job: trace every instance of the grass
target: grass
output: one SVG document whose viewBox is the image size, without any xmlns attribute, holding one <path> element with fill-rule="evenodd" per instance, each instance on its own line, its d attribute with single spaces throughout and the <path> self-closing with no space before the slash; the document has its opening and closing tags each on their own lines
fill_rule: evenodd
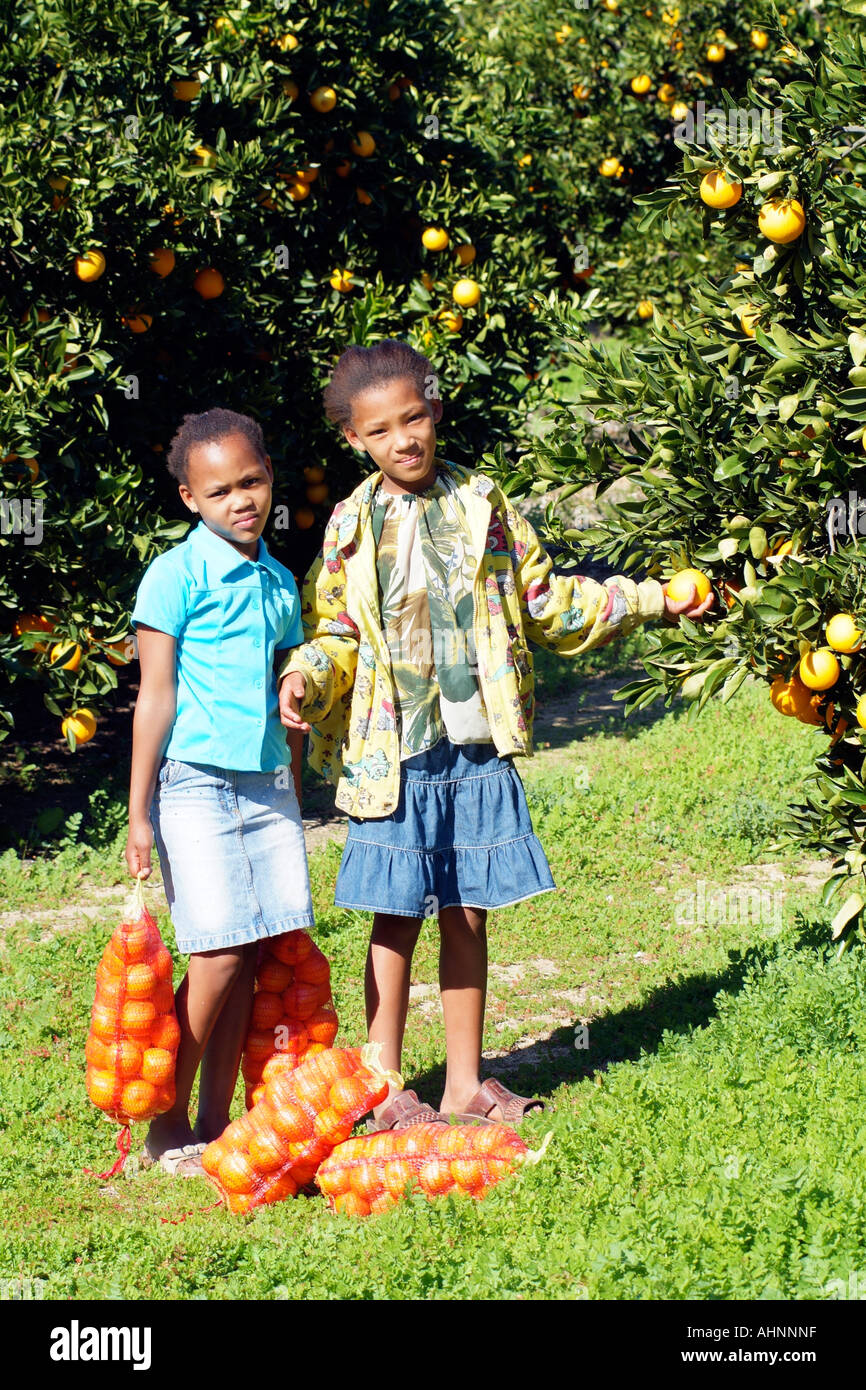
<svg viewBox="0 0 866 1390">
<path fill-rule="evenodd" d="M 866 1042 L 866 963 L 856 951 L 838 961 L 825 946 L 828 914 L 817 908 L 814 884 L 796 885 L 796 860 L 787 864 L 780 922 L 729 911 L 720 924 L 694 922 L 686 910 L 699 886 L 751 883 L 782 891 L 759 862 L 807 768 L 814 731 L 776 715 L 757 686 L 726 707 L 710 708 L 694 726 L 676 712 L 629 734 L 603 732 L 538 758 L 525 769 L 528 797 L 560 891 L 491 916 L 491 982 L 487 1037 L 489 1071 L 547 1098 L 549 1111 L 523 1127 L 533 1145 L 550 1128 L 555 1136 L 544 1161 L 493 1191 L 484 1202 L 418 1200 L 365 1224 L 329 1215 L 321 1200 L 290 1201 L 247 1220 L 209 1209 L 211 1188 L 129 1168 L 105 1188 L 81 1171 L 110 1164 L 114 1131 L 85 1099 L 82 1054 L 96 963 L 118 911 L 109 894 L 120 873 L 108 850 L 73 864 L 73 849 L 40 865 L 1 860 L 6 912 L 0 1022 L 0 1189 L 5 1194 L 0 1275 L 46 1279 L 46 1298 L 822 1298 L 829 1282 L 866 1269 L 866 1177 L 862 1104 Z M 364 1030 L 361 979 L 369 918 L 332 906 L 339 847 L 330 844 L 311 860 L 320 942 L 331 960 L 343 1042 L 358 1042 Z M 418 944 L 405 1059 L 406 1079 L 434 1102 L 441 1095 L 443 1038 L 436 993 L 436 936 L 431 923 Z M 76 904 L 95 906 L 94 921 L 75 918 Z M 575 1048 L 575 1026 L 588 1028 L 588 1047 Z"/>
</svg>

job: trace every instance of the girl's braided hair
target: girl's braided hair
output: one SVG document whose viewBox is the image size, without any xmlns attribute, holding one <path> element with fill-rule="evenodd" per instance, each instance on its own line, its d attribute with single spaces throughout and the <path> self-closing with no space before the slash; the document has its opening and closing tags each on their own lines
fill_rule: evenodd
<svg viewBox="0 0 866 1390">
<path fill-rule="evenodd" d="M 246 438 L 260 459 L 264 461 L 267 455 L 262 429 L 258 422 L 248 416 L 223 408 L 215 408 L 202 413 L 186 415 L 171 442 L 167 459 L 168 472 L 180 483 L 187 485 L 190 450 L 197 444 L 206 443 L 219 443 L 228 436 L 239 434 Z"/>
<path fill-rule="evenodd" d="M 437 381 L 429 360 L 405 342 L 389 338 L 370 347 L 352 346 L 342 353 L 324 392 L 324 405 L 327 419 L 340 427 L 351 426 L 353 401 L 362 392 L 394 380 L 407 377 L 412 380 L 422 398 L 428 398 L 430 384 Z"/>
</svg>

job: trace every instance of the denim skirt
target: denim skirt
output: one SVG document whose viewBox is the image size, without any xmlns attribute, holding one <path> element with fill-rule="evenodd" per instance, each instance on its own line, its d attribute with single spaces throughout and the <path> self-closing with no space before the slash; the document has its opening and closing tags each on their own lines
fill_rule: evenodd
<svg viewBox="0 0 866 1390">
<path fill-rule="evenodd" d="M 150 815 L 178 950 L 187 954 L 236 946 L 295 929 L 310 928 L 314 922 L 303 827 L 291 773 L 283 769 L 274 772 L 240 771 L 164 758 L 160 768 Z"/>
<path fill-rule="evenodd" d="M 389 817 L 363 820 L 350 817 L 348 835 L 336 884 L 335 903 L 342 907 L 414 917 L 434 916 L 441 908 L 458 905 L 487 909 L 506 906 L 555 888 L 547 858 L 533 830 L 522 784 L 510 758 L 501 758 L 491 744 L 454 745 L 445 738 L 428 751 L 402 763 L 399 805 Z"/>
</svg>

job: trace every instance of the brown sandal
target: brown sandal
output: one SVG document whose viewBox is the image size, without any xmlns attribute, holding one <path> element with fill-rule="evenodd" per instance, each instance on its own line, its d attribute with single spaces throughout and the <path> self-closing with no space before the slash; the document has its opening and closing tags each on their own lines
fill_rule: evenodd
<svg viewBox="0 0 866 1390">
<path fill-rule="evenodd" d="M 479 1090 L 468 1104 L 464 1112 L 453 1117 L 460 1123 L 496 1123 L 517 1124 L 526 1117 L 527 1112 L 536 1111 L 540 1113 L 545 1109 L 544 1103 L 537 1098 L 528 1098 L 520 1096 L 507 1089 L 503 1084 L 494 1079 L 486 1079 Z M 500 1109 L 502 1118 L 498 1122 L 492 1118 L 490 1113 L 497 1105 Z"/>
<path fill-rule="evenodd" d="M 416 1093 L 410 1089 L 397 1093 L 383 1110 L 377 1120 L 374 1116 L 367 1123 L 368 1132 L 379 1132 L 387 1130 L 402 1130 L 424 1123 L 446 1123 L 442 1116 L 431 1106 L 420 1101 Z"/>
</svg>

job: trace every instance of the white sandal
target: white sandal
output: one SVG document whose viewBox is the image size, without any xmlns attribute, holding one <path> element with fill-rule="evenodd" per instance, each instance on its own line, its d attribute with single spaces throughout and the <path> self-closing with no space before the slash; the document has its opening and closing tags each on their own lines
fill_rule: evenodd
<svg viewBox="0 0 866 1390">
<path fill-rule="evenodd" d="M 153 1156 L 145 1149 L 140 1157 L 141 1166 L 145 1168 L 158 1164 L 164 1171 L 173 1176 L 190 1177 L 205 1176 L 201 1161 L 201 1156 L 207 1146 L 205 1142 L 197 1142 L 164 1151 L 158 1158 Z"/>
</svg>

